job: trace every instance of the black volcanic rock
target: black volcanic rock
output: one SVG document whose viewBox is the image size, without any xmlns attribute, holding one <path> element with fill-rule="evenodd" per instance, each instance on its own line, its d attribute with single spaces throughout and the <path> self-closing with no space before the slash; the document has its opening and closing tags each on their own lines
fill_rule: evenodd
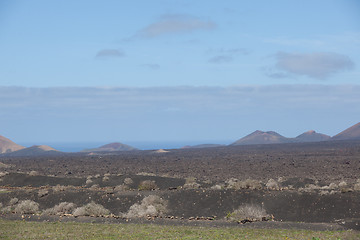
<svg viewBox="0 0 360 240">
<path fill-rule="evenodd" d="M 129 151 L 138 150 L 138 149 L 128 145 L 116 142 L 114 143 L 107 144 L 97 148 L 90 149 L 86 149 L 81 152 L 105 152 L 122 151 Z"/>
<path fill-rule="evenodd" d="M 205 148 L 220 147 L 224 146 L 226 145 L 218 144 L 198 144 L 200 145 L 186 146 L 182 147 L 182 149 L 197 148 Z"/>
<path fill-rule="evenodd" d="M 330 140 L 331 137 L 327 135 L 315 132 L 314 130 L 310 130 L 300 135 L 295 138 L 296 142 L 314 142 L 325 141 Z"/>
<path fill-rule="evenodd" d="M 336 135 L 331 138 L 333 140 L 355 140 L 360 139 L 360 122 L 356 124 L 347 129 Z"/>
<path fill-rule="evenodd" d="M 241 145 L 246 145 L 263 144 L 267 144 L 286 143 L 293 142 L 293 140 L 285 137 L 273 131 L 264 132 L 258 130 L 242 138 L 231 144 L 232 146 Z"/>
<path fill-rule="evenodd" d="M 9 139 L 2 136 L 0 136 L 0 154 L 3 153 L 7 153 L 19 150 L 24 148 L 24 147 L 19 145 L 15 143 Z"/>
</svg>

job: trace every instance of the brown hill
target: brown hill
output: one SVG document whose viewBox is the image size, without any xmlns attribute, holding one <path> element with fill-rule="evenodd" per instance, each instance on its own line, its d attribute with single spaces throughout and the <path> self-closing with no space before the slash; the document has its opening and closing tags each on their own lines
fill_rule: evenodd
<svg viewBox="0 0 360 240">
<path fill-rule="evenodd" d="M 331 137 L 327 135 L 315 132 L 314 130 L 310 130 L 296 137 L 295 140 L 298 142 L 313 142 L 326 141 L 330 139 Z"/>
<path fill-rule="evenodd" d="M 114 143 L 107 144 L 97 148 L 90 149 L 86 149 L 81 152 L 104 152 L 121 151 L 129 151 L 136 150 L 138 149 L 131 146 L 124 144 L 116 142 Z"/>
<path fill-rule="evenodd" d="M 258 130 L 242 138 L 231 144 L 232 145 L 234 146 L 239 145 L 244 145 L 263 144 L 267 144 L 286 143 L 292 142 L 294 141 L 281 135 L 273 131 L 264 132 Z"/>
<path fill-rule="evenodd" d="M 54 155 L 65 154 L 49 146 L 43 145 L 35 145 L 27 148 L 23 148 L 19 150 L 3 154 L 3 155 L 8 156 L 35 156 Z"/>
<path fill-rule="evenodd" d="M 360 122 L 356 124 L 338 134 L 332 137 L 332 140 L 353 140 L 360 139 Z"/>
<path fill-rule="evenodd" d="M 2 136 L 0 136 L 0 154 L 3 153 L 7 153 L 19 150 L 24 148 L 24 147 L 19 145 L 15 143 L 9 139 L 6 138 Z"/>
</svg>

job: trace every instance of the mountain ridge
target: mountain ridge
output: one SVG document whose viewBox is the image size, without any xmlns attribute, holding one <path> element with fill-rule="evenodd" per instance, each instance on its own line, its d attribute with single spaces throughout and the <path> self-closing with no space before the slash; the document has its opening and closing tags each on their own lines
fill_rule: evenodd
<svg viewBox="0 0 360 240">
<path fill-rule="evenodd" d="M 339 133 L 331 138 L 333 140 L 351 140 L 360 139 L 360 122 L 350 127 Z"/>
<path fill-rule="evenodd" d="M 17 144 L 11 140 L 5 137 L 0 135 L 0 154 L 5 153 L 7 153 L 19 150 L 24 148 L 26 148 L 22 146 Z"/>
<path fill-rule="evenodd" d="M 104 152 L 121 151 L 131 151 L 138 150 L 138 149 L 129 145 L 124 144 L 119 142 L 114 142 L 112 143 L 106 144 L 101 146 L 97 148 L 87 149 L 82 150 L 81 152 Z"/>
<path fill-rule="evenodd" d="M 294 138 L 287 138 L 274 131 L 266 131 L 257 130 L 230 144 L 228 146 L 247 145 L 251 145 L 291 143 L 314 142 L 337 140 L 360 140 L 360 122 L 331 137 L 325 134 L 319 133 L 313 130 L 310 130 L 301 134 Z M 17 144 L 11 140 L 0 135 L 0 156 L 33 156 L 40 155 L 63 154 L 67 154 L 59 151 L 49 146 L 43 145 L 36 145 L 26 148 Z M 83 153 L 100 152 L 105 152 L 128 151 L 138 150 L 137 148 L 118 142 L 115 142 L 106 144 L 97 148 L 87 149 L 82 150 Z M 181 149 L 192 148 L 199 148 L 218 147 L 227 146 L 221 144 L 201 144 L 193 146 L 185 146 Z"/>
<path fill-rule="evenodd" d="M 59 151 L 49 146 L 45 145 L 33 145 L 33 146 L 21 149 L 16 151 L 5 153 L 1 154 L 4 156 L 42 156 L 66 154 L 64 153 Z"/>
</svg>

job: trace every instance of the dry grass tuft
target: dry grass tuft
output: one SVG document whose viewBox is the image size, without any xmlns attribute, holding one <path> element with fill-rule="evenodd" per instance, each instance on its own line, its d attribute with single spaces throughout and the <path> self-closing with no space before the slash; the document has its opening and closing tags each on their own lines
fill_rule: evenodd
<svg viewBox="0 0 360 240">
<path fill-rule="evenodd" d="M 95 184 L 93 185 L 88 189 L 93 190 L 97 190 L 101 187 L 100 186 L 99 184 Z"/>
<path fill-rule="evenodd" d="M 360 191 L 360 179 L 358 179 L 353 188 L 355 191 Z"/>
<path fill-rule="evenodd" d="M 189 177 L 185 179 L 185 184 L 183 186 L 184 189 L 197 189 L 201 187 L 201 186 L 198 182 L 197 184 L 197 179 L 193 177 Z"/>
<path fill-rule="evenodd" d="M 19 202 L 18 198 L 15 197 L 15 198 L 10 199 L 9 204 L 11 206 L 12 206 L 18 203 Z"/>
<path fill-rule="evenodd" d="M 158 196 L 154 195 L 150 195 L 146 197 L 145 197 L 140 204 L 135 204 L 130 207 L 129 211 L 125 214 L 119 214 L 124 217 L 129 218 L 133 218 L 151 216 L 160 216 L 167 212 L 167 208 L 168 202 Z"/>
<path fill-rule="evenodd" d="M 155 176 L 157 175 L 153 173 L 143 172 L 139 172 L 141 173 L 137 173 L 136 175 L 141 176 Z"/>
<path fill-rule="evenodd" d="M 130 178 L 125 178 L 124 180 L 124 184 L 129 185 L 133 184 L 133 180 Z"/>
<path fill-rule="evenodd" d="M 74 210 L 76 206 L 74 203 L 64 202 L 59 203 L 61 204 L 56 205 L 52 208 L 47 209 L 42 213 L 45 215 L 58 215 L 71 214 Z"/>
<path fill-rule="evenodd" d="M 40 189 L 38 192 L 38 197 L 40 198 L 45 196 L 49 194 L 49 191 L 46 189 Z"/>
<path fill-rule="evenodd" d="M 226 218 L 231 221 L 235 221 L 240 222 L 245 220 L 250 221 L 260 221 L 269 220 L 272 218 L 271 217 L 262 206 L 253 204 L 245 204 L 243 205 L 242 205 L 237 209 L 233 212 L 228 214 Z"/>
<path fill-rule="evenodd" d="M 5 176 L 9 174 L 9 172 L 0 172 L 0 178 Z"/>
<path fill-rule="evenodd" d="M 110 211 L 99 204 L 96 204 L 95 202 L 91 202 L 81 207 L 77 208 L 73 211 L 73 215 L 77 217 L 78 216 L 96 216 L 96 217 L 108 215 L 110 214 Z"/>
<path fill-rule="evenodd" d="M 10 168 L 11 166 L 12 165 L 2 163 L 1 161 L 0 164 L 0 168 Z"/>
<path fill-rule="evenodd" d="M 94 182 L 90 179 L 87 179 L 86 181 L 86 185 L 90 185 Z"/>
<path fill-rule="evenodd" d="M 33 214 L 38 212 L 39 210 L 39 204 L 31 200 L 22 200 L 24 201 L 20 201 L 15 207 L 14 211 L 15 213 L 26 214 Z"/>
<path fill-rule="evenodd" d="M 141 182 L 140 183 L 138 187 L 138 190 L 154 190 L 158 189 L 158 187 L 155 182 L 155 181 L 150 180 L 146 180 Z"/>
<path fill-rule="evenodd" d="M 237 182 L 234 187 L 236 190 L 240 189 L 244 189 L 257 190 L 262 189 L 262 185 L 260 181 L 251 179 L 248 179 L 244 181 Z"/>
<path fill-rule="evenodd" d="M 267 183 L 266 184 L 267 189 L 272 190 L 280 190 L 280 186 L 278 182 L 277 181 L 273 179 L 269 179 Z"/>
<path fill-rule="evenodd" d="M 123 185 L 119 185 L 114 188 L 114 192 L 119 192 L 126 191 L 130 190 L 130 187 L 128 185 L 122 184 Z"/>
<path fill-rule="evenodd" d="M 52 190 L 55 192 L 65 191 L 66 190 L 66 186 L 63 186 L 58 184 L 58 185 L 52 187 Z"/>
<path fill-rule="evenodd" d="M 34 171 L 31 171 L 27 174 L 31 176 L 36 176 L 40 174 L 38 172 L 33 170 Z"/>
<path fill-rule="evenodd" d="M 223 185 L 217 184 L 215 185 L 214 185 L 210 188 L 213 190 L 221 190 L 225 187 Z"/>
</svg>

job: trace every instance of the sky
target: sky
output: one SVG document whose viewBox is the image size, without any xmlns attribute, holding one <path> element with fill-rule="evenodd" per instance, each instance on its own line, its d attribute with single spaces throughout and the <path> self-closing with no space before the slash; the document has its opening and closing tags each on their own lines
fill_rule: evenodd
<svg viewBox="0 0 360 240">
<path fill-rule="evenodd" d="M 301 1 L 285 0 L 263 1 L 200 1 L 174 0 L 93 1 L 1 0 L 0 8 L 0 134 L 16 142 L 32 144 L 63 142 L 114 142 L 165 141 L 230 143 L 256 130 L 275 131 L 287 137 L 294 137 L 310 129 L 330 135 L 334 135 L 360 121 L 360 2 L 356 0 L 333 0 Z"/>
</svg>

